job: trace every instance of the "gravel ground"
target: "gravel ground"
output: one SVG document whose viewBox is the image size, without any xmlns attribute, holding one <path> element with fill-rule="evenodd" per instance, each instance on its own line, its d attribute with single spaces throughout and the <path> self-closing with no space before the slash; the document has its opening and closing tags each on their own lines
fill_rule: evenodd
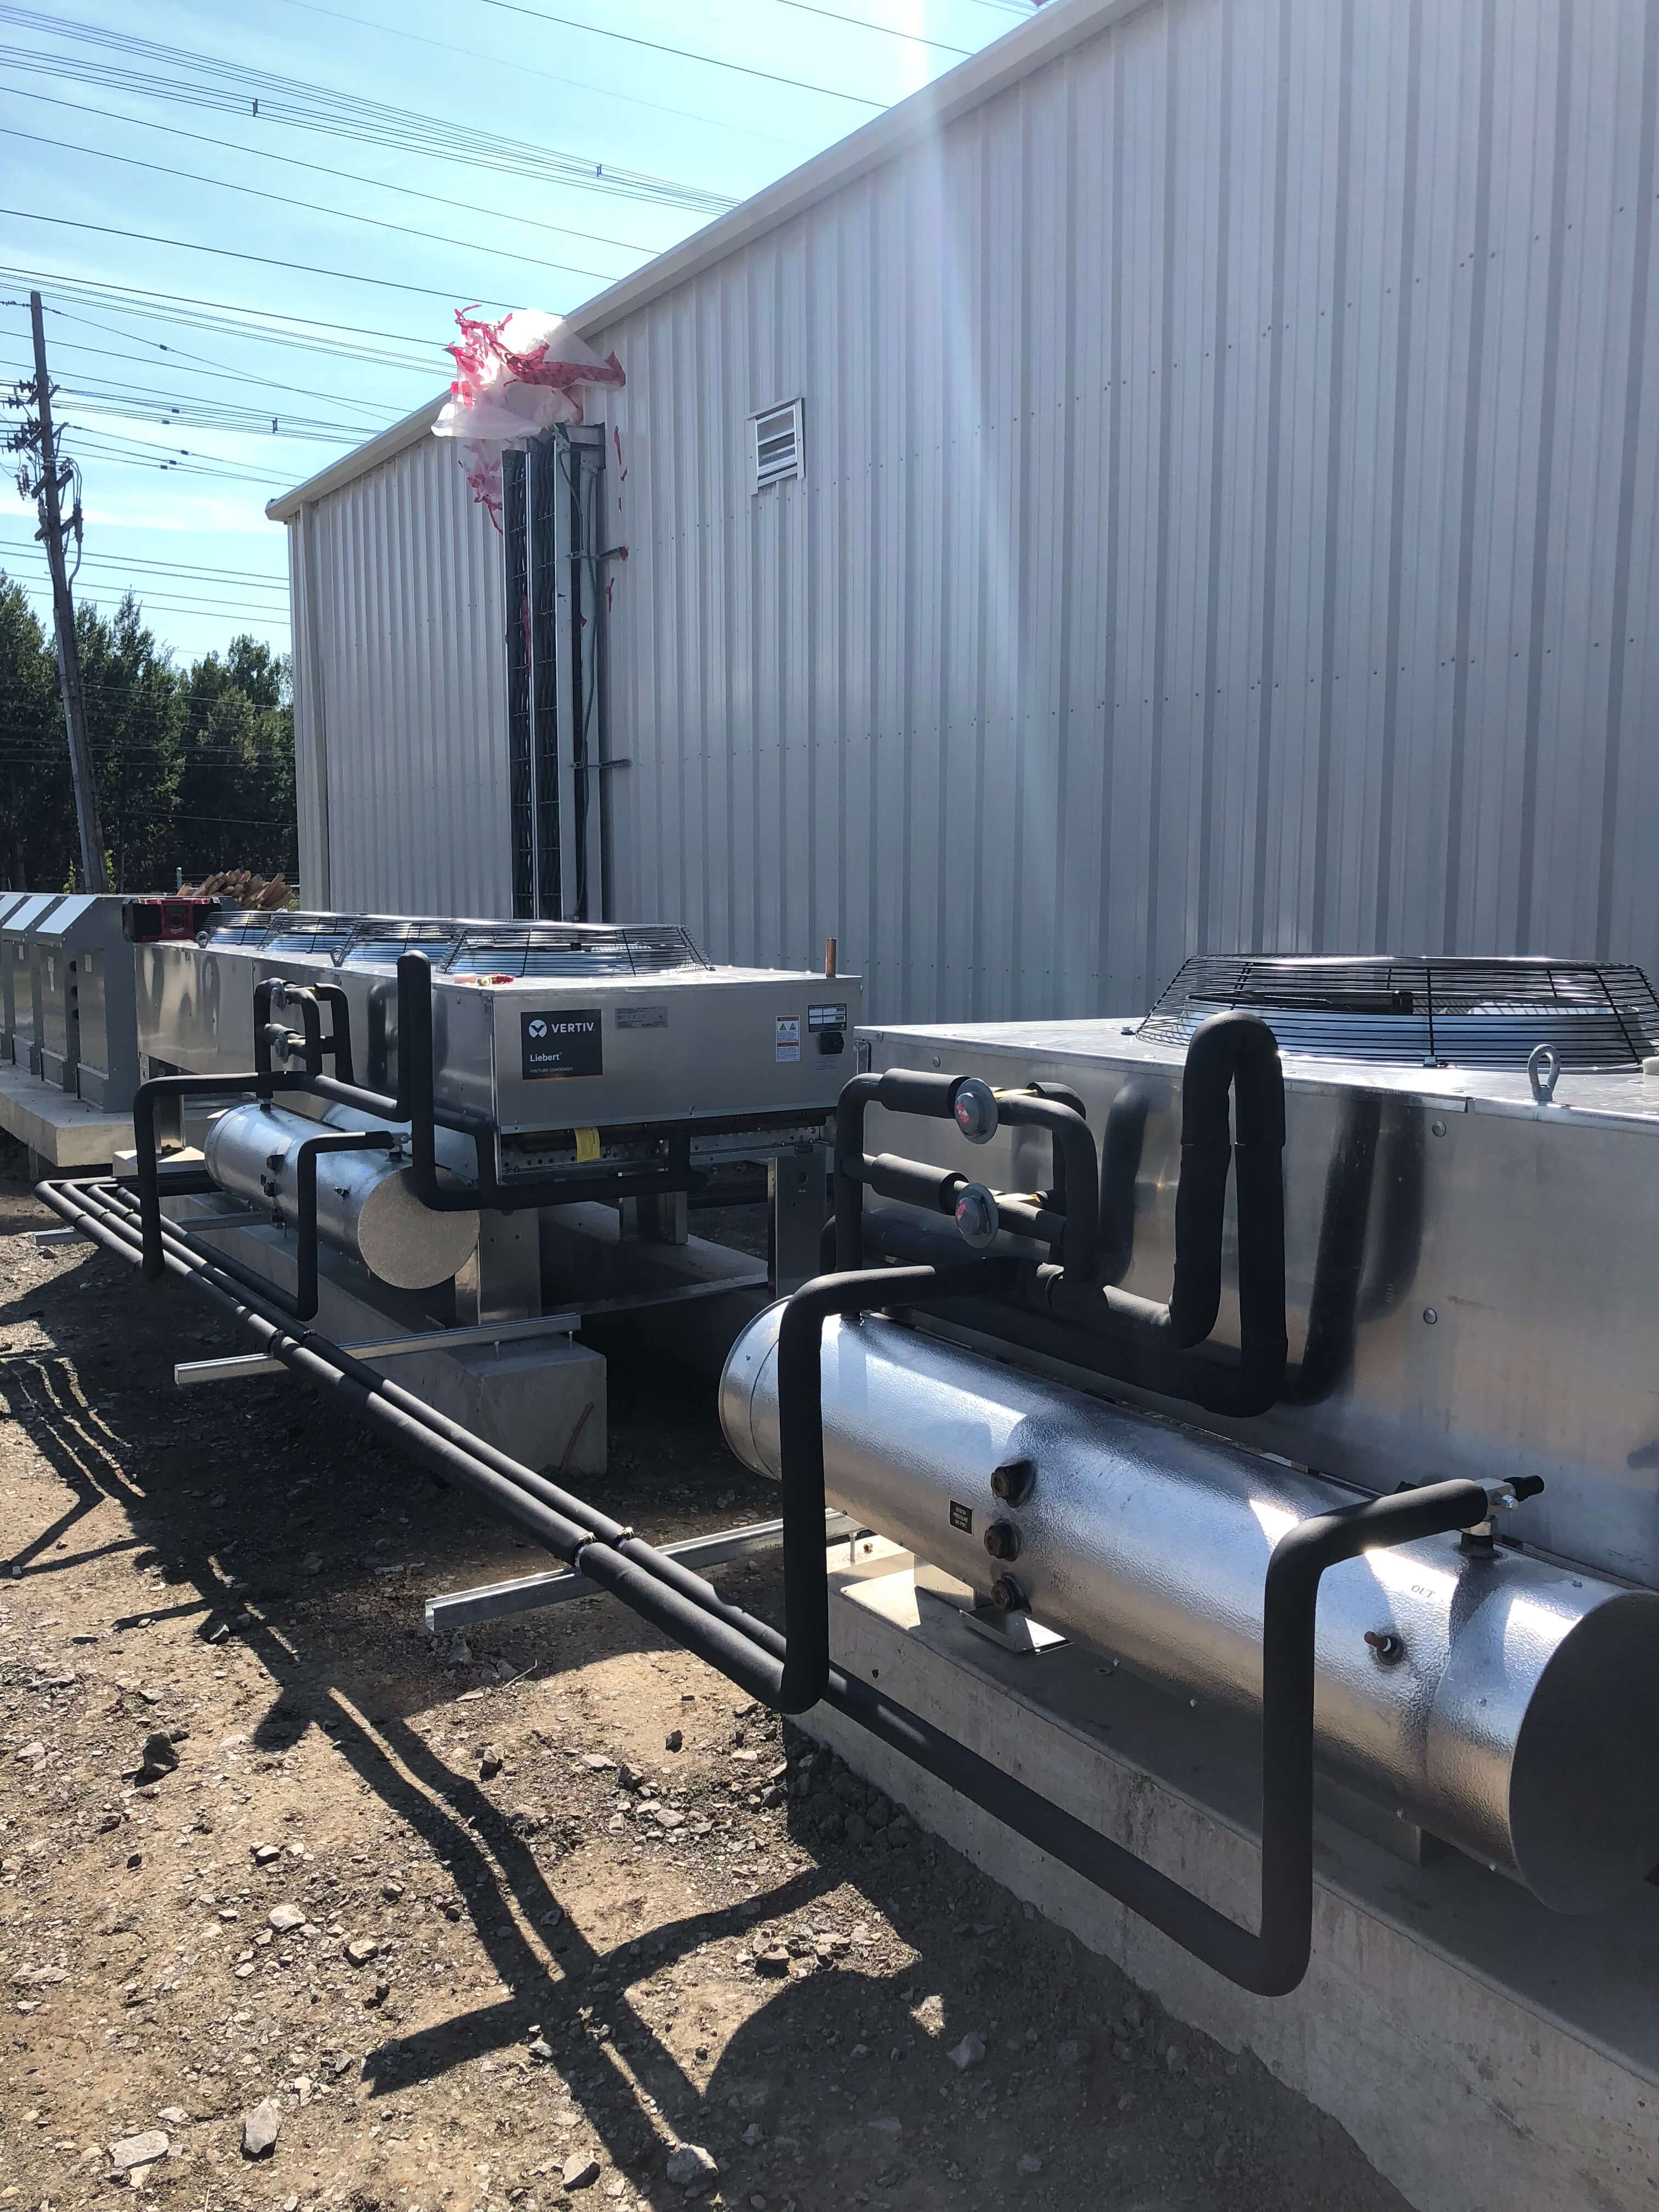
<svg viewBox="0 0 1659 2212">
<path fill-rule="evenodd" d="M 1121 2208 L 1121 2212 L 1382 2212 L 1403 2204 L 1339 2129 L 1263 2074 L 1171 2021 L 1110 1966 L 1048 1927 L 823 1754 L 619 1609 L 597 1601 L 500 1625 L 434 1650 L 421 1626 L 424 1595 L 538 1567 L 540 1555 L 287 1380 L 176 1392 L 171 1359 L 235 1347 L 204 1305 L 80 1244 L 36 1250 L 26 1232 L 46 1222 L 11 1153 L 0 1200 L 0 2205 L 70 2207 L 135 2187 L 197 2212 L 240 2206 L 426 2212 L 705 2203 L 807 2212 L 838 2206 Z M 708 1382 L 613 1348 L 610 1507 L 663 1540 L 769 1513 L 773 1497 L 724 1453 Z M 723 1585 L 776 1617 L 771 1562 L 724 1570 Z"/>
</svg>

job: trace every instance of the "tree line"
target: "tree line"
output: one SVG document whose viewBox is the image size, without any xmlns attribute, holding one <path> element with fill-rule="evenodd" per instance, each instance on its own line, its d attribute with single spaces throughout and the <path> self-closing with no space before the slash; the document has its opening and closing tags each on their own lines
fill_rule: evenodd
<svg viewBox="0 0 1659 2212">
<path fill-rule="evenodd" d="M 289 659 L 246 634 L 184 667 L 144 623 L 139 602 L 129 592 L 111 617 L 85 602 L 76 609 L 76 629 L 110 882 L 121 890 L 171 890 L 181 870 L 186 881 L 232 867 L 295 881 L 298 866 Z M 79 851 L 69 757 L 53 643 L 20 585 L 0 570 L 0 889 L 61 890 L 76 887 Z"/>
</svg>

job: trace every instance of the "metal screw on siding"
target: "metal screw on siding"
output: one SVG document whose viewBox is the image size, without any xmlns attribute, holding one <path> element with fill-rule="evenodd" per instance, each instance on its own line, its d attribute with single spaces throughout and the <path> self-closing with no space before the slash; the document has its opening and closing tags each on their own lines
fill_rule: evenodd
<svg viewBox="0 0 1659 2212">
<path fill-rule="evenodd" d="M 1446 1133 L 1446 1125 L 1444 1121 L 1440 1120 L 1436 1120 L 1431 1124 L 1431 1133 L 1437 1138 L 1443 1137 Z"/>
<path fill-rule="evenodd" d="M 1423 1319 L 1426 1325 L 1432 1326 L 1437 1324 L 1438 1316 L 1436 1309 L 1430 1307 L 1424 1310 Z"/>
</svg>

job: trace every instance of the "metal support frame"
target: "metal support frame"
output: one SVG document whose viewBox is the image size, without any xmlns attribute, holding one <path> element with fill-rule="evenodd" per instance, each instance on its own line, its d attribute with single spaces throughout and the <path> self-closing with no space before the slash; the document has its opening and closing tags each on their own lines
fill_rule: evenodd
<svg viewBox="0 0 1659 2212">
<path fill-rule="evenodd" d="M 425 1604 L 425 1626 L 430 1633 L 449 1632 L 483 1620 L 503 1618 L 572 1601 L 605 1595 L 602 1589 L 577 1570 L 567 1569 L 523 1577 L 429 1598 Z M 781 1547 L 783 1539 L 783 1522 L 781 1517 L 662 1546 L 662 1554 L 696 1571 Z M 862 1533 L 855 1518 L 838 1510 L 825 1510 L 825 1547 Z"/>
<path fill-rule="evenodd" d="M 567 1310 L 547 1316 L 491 1322 L 474 1326 L 454 1327 L 342 1345 L 338 1349 L 358 1360 L 376 1361 L 424 1352 L 453 1353 L 459 1351 L 535 1341 L 545 1336 L 574 1334 L 590 1319 L 720 1296 L 734 1291 L 769 1286 L 769 1278 L 756 1273 L 587 1304 L 579 1311 Z M 250 1380 L 288 1371 L 281 1360 L 254 1354 L 237 1355 L 174 1364 L 173 1380 L 179 1388 L 224 1381 Z M 213 1224 L 208 1220 L 172 1224 L 189 1237 Z"/>
</svg>

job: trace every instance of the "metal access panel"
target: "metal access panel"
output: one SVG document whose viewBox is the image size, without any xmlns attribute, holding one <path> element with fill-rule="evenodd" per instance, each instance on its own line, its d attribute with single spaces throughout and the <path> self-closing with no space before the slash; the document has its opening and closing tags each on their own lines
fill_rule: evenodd
<svg viewBox="0 0 1659 2212">
<path fill-rule="evenodd" d="M 3 990 L 3 1033 L 0 1035 L 0 1055 L 27 1073 L 38 1073 L 35 1059 L 39 1027 L 35 979 L 33 972 L 31 940 L 33 928 L 60 902 L 62 893 L 37 893 L 25 896 L 0 925 L 0 986 Z"/>
<path fill-rule="evenodd" d="M 40 988 L 40 1055 L 42 1077 L 103 1109 L 123 1110 L 130 1107 L 137 1077 L 135 948 L 123 937 L 123 898 L 118 895 L 76 895 L 65 897 L 34 931 L 33 958 Z"/>
<path fill-rule="evenodd" d="M 860 980 L 786 971 L 714 969 L 636 979 L 531 980 L 489 988 L 487 993 L 495 1115 L 504 1133 L 793 1112 L 819 1118 L 831 1108 L 854 1063 L 848 1043 L 861 1012 Z M 465 1012 L 451 989 L 444 990 L 453 1025 Z"/>
<path fill-rule="evenodd" d="M 349 944 L 355 917 L 283 910 L 276 913 L 233 911 L 223 914 L 194 942 L 157 942 L 136 946 L 138 1036 L 143 1073 L 241 1073 L 252 1064 L 253 1048 L 252 994 L 257 981 L 279 976 L 299 983 L 333 981 L 336 957 Z"/>
<path fill-rule="evenodd" d="M 1659 1588 L 1659 1081 L 1641 1073 L 1562 1073 L 1551 1104 L 1536 1102 L 1526 1073 L 1486 1068 L 1370 1066 L 1286 1053 L 1285 1224 L 1291 1366 L 1284 1399 L 1269 1414 L 1243 1421 L 1203 1415 L 1204 1425 L 1376 1493 L 1405 1481 L 1542 1476 L 1546 1489 L 1505 1519 L 1505 1531 L 1572 1560 Z M 1183 1042 L 1147 1036 L 1119 1020 L 875 1029 L 866 1033 L 875 1073 L 903 1066 L 981 1076 L 995 1087 L 1062 1082 L 1080 1095 L 1103 1157 L 1103 1185 L 1114 1182 L 1107 1115 L 1121 1098 L 1133 1127 L 1125 1289 L 1161 1302 L 1170 1292 Z M 970 1145 L 951 1124 L 871 1110 L 867 1146 L 935 1162 L 1003 1191 L 1036 1189 L 1050 1175 L 1048 1147 L 1030 1130 L 1001 1130 L 986 1145 Z M 1238 1343 L 1231 1206 L 1217 1345 Z M 1193 1419 L 1193 1408 L 1151 1400 L 1177 1419 Z"/>
</svg>

